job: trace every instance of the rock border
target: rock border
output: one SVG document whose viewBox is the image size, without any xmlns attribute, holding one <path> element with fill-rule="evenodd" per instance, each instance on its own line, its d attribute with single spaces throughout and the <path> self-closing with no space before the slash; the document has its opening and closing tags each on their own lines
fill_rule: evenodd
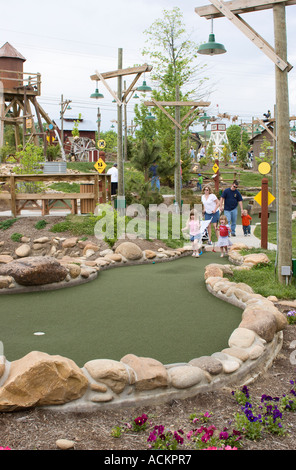
<svg viewBox="0 0 296 470">
<path fill-rule="evenodd" d="M 0 412 L 7 412 L 34 407 L 45 407 L 59 411 L 87 411 L 164 403 L 172 400 L 193 397 L 200 393 L 212 391 L 227 387 L 237 387 L 254 381 L 261 373 L 269 368 L 282 347 L 283 337 L 283 330 L 287 325 L 286 317 L 277 309 L 272 301 L 254 293 L 247 284 L 231 282 L 225 275 L 231 275 L 235 269 L 249 269 L 255 264 L 269 261 L 265 254 L 240 256 L 241 245 L 233 245 L 229 255 L 232 265 L 208 264 L 205 269 L 205 281 L 207 290 L 212 294 L 243 309 L 242 321 L 229 337 L 228 348 L 208 356 L 193 358 L 187 363 L 177 363 L 164 365 L 155 359 L 127 354 L 119 361 L 104 359 L 89 360 L 81 369 L 70 359 L 59 356 L 52 356 L 45 353 L 33 351 L 17 361 L 8 362 L 4 356 L 0 357 Z M 162 261 L 176 258 L 181 255 L 188 255 L 191 251 L 190 247 L 179 250 L 161 250 L 158 258 L 156 253 L 144 254 L 133 242 L 125 242 L 111 252 L 105 253 L 103 258 L 110 256 L 104 268 L 154 260 Z M 81 279 L 77 276 L 74 280 L 77 284 Z M 90 275 L 84 282 L 92 280 Z M 14 288 L 9 292 L 18 292 Z M 97 277 L 98 270 L 93 275 Z M 53 285 L 49 288 L 57 288 Z"/>
</svg>

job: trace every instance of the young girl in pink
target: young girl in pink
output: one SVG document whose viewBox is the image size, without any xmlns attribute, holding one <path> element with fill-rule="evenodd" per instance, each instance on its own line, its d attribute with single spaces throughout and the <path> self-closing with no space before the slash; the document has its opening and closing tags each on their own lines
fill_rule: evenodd
<svg viewBox="0 0 296 470">
<path fill-rule="evenodd" d="M 201 233 L 200 229 L 201 229 L 200 223 L 198 219 L 196 219 L 194 211 L 190 211 L 190 216 L 185 227 L 181 231 L 187 230 L 189 231 L 190 239 L 192 243 L 193 257 L 199 257 L 199 250 L 201 243 Z"/>
<path fill-rule="evenodd" d="M 224 257 L 224 251 L 222 250 L 225 250 L 225 257 L 228 253 L 228 246 L 231 246 L 232 244 L 229 237 L 230 231 L 230 227 L 228 224 L 227 218 L 225 215 L 221 215 L 223 216 L 220 216 L 219 225 L 219 236 L 217 244 L 218 247 L 220 247 L 221 253 L 220 257 Z"/>
</svg>

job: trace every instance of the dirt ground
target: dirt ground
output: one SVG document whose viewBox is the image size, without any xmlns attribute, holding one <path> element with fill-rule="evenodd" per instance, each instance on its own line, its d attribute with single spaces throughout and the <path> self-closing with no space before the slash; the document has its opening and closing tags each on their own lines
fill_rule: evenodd
<svg viewBox="0 0 296 470">
<path fill-rule="evenodd" d="M 193 398 L 184 400 L 174 400 L 168 404 L 135 409 L 131 408 L 86 413 L 58 412 L 40 408 L 10 413 L 0 413 L 0 446 L 8 446 L 14 450 L 53 450 L 58 449 L 56 442 L 59 438 L 74 441 L 74 450 L 110 450 L 118 451 L 147 450 L 149 431 L 136 433 L 131 431 L 122 432 L 120 437 L 116 438 L 111 435 L 112 429 L 118 426 L 126 429 L 126 423 L 131 423 L 134 418 L 145 412 L 148 416 L 148 422 L 151 429 L 156 425 L 163 425 L 166 429 L 175 430 L 183 429 L 185 434 L 194 428 L 189 419 L 190 413 L 211 412 L 212 417 L 209 423 L 214 425 L 220 432 L 226 427 L 232 431 L 234 414 L 240 410 L 231 393 L 232 389 L 224 389 L 220 391 L 200 394 Z M 291 390 L 290 380 L 296 379 L 295 368 L 296 361 L 294 357 L 292 342 L 296 340 L 296 326 L 289 325 L 284 331 L 284 337 L 283 348 L 269 370 L 248 386 L 252 400 L 258 402 L 263 394 L 280 397 Z M 270 434 L 264 434 L 263 438 L 256 442 L 243 439 L 243 450 L 294 450 L 296 446 L 296 413 L 286 412 L 284 416 L 285 426 L 288 432 L 282 437 Z M 45 230 L 37 230 L 32 227 L 39 219 L 34 217 L 29 219 L 21 218 L 13 227 L 6 231 L 0 230 L 0 241 L 5 241 L 5 251 L 8 246 L 15 246 L 15 242 L 9 241 L 11 234 L 17 232 L 32 238 L 43 236 L 54 236 L 48 230 L 52 224 L 56 222 L 55 218 L 50 217 L 50 221 Z M 194 449 L 194 446 L 187 444 L 184 450 Z M 153 242 L 145 242 L 149 247 L 153 249 Z M 58 236 L 71 236 L 65 233 Z M 0 222 L 6 218 L 1 217 Z"/>
</svg>

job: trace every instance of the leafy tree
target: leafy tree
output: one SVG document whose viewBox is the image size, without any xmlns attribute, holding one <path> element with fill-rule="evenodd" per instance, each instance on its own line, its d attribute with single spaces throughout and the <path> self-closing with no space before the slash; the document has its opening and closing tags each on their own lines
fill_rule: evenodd
<svg viewBox="0 0 296 470">
<path fill-rule="evenodd" d="M 247 146 L 248 146 L 248 141 L 249 139 L 248 134 L 246 131 L 242 130 L 240 126 L 236 125 L 230 125 L 226 130 L 227 135 L 231 151 L 238 151 L 238 149 L 241 143 L 242 143 Z"/>
<path fill-rule="evenodd" d="M 108 131 L 100 133 L 100 139 L 104 140 L 106 142 L 106 146 L 104 150 L 107 152 L 116 152 L 117 148 L 117 134 L 115 131 L 111 130 Z"/>
<path fill-rule="evenodd" d="M 150 75 L 158 90 L 153 89 L 152 96 L 157 101 L 185 101 L 190 99 L 201 98 L 200 87 L 207 79 L 198 75 L 203 69 L 200 65 L 195 63 L 197 55 L 198 45 L 190 40 L 186 31 L 181 10 L 176 7 L 171 10 L 163 10 L 163 18 L 155 21 L 148 30 L 144 32 L 147 36 L 147 47 L 142 52 L 144 56 L 149 56 L 153 69 Z M 168 177 L 172 179 L 175 166 L 175 129 L 171 120 L 157 107 L 151 109 L 157 120 L 152 122 L 145 119 L 150 111 L 144 104 L 135 107 L 135 123 L 140 125 L 140 130 L 135 131 L 138 140 L 144 137 L 148 140 L 158 140 L 161 144 L 162 150 L 159 168 L 164 170 L 165 165 L 169 171 Z M 187 151 L 187 143 L 188 131 L 183 131 L 181 142 L 181 154 L 183 174 L 183 180 L 189 179 L 190 158 Z M 166 107 L 167 112 L 175 118 L 175 107 Z M 182 119 L 188 111 L 188 108 L 182 107 L 180 111 Z M 179 96 L 175 93 L 178 86 Z M 186 121 L 183 121 L 183 128 L 185 128 Z M 194 87 L 188 90 L 188 86 Z"/>
</svg>

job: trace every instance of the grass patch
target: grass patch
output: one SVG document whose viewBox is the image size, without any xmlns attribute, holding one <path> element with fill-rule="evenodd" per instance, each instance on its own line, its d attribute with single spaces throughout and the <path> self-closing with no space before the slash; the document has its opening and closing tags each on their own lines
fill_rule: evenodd
<svg viewBox="0 0 296 470">
<path fill-rule="evenodd" d="M 275 258 L 276 254 L 274 250 L 264 250 L 260 248 L 240 252 L 243 255 L 254 253 L 266 253 L 270 261 L 270 263 L 266 265 L 262 265 L 254 266 L 251 270 L 235 271 L 232 276 L 227 276 L 231 281 L 237 283 L 242 282 L 248 284 L 253 290 L 256 293 L 266 297 L 273 295 L 280 299 L 296 299 L 296 285 L 295 278 L 292 278 L 292 284 L 290 285 L 281 284 L 277 278 L 277 272 L 275 268 Z"/>
<path fill-rule="evenodd" d="M 270 243 L 277 244 L 277 224 L 276 222 L 272 222 L 268 224 L 268 242 Z M 292 220 L 292 256 L 296 258 L 296 220 Z M 261 225 L 257 225 L 255 228 L 254 233 L 255 236 L 260 239 L 261 237 Z"/>
</svg>

